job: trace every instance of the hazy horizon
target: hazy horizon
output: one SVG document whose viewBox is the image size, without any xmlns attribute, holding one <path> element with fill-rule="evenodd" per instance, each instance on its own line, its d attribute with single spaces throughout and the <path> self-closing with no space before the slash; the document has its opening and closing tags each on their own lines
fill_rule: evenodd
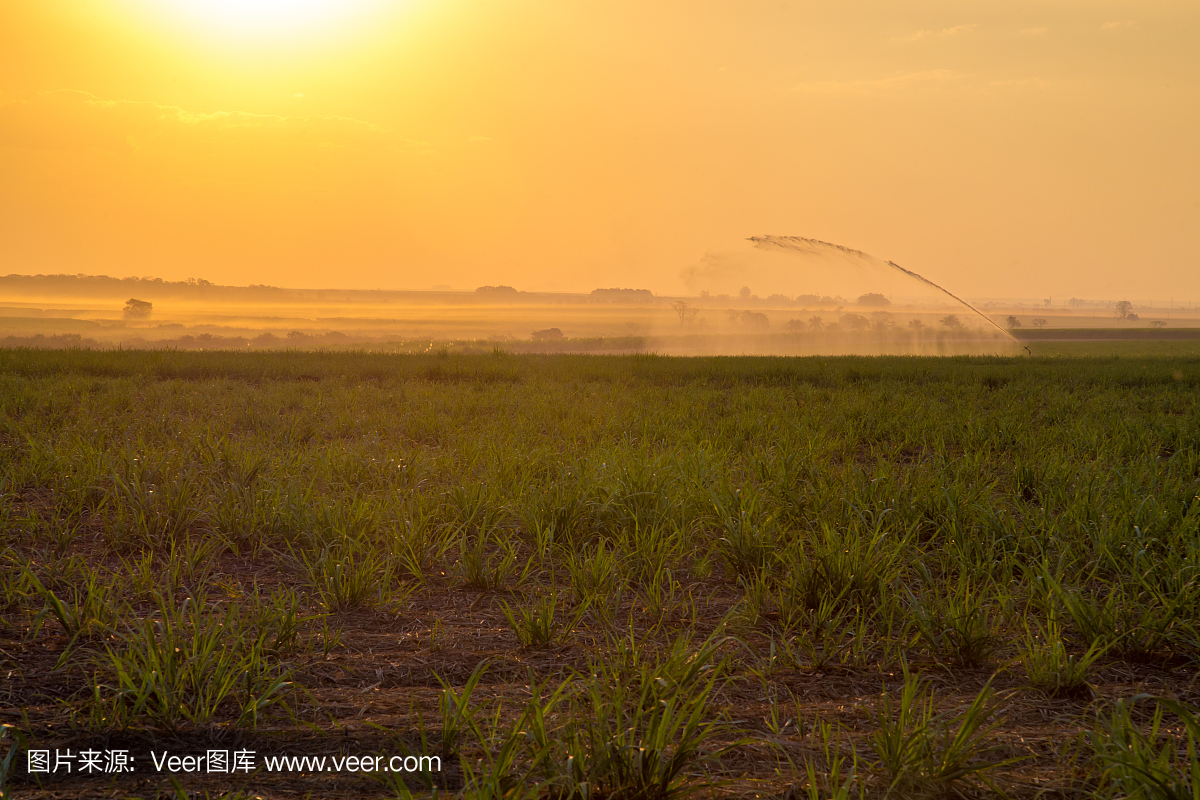
<svg viewBox="0 0 1200 800">
<path fill-rule="evenodd" d="M 1071 340 L 1094 338 L 1094 329 L 1161 340 L 1195 337 L 1200 317 L 1196 307 L 1154 308 L 1136 304 L 1120 318 L 1114 305 L 1078 301 L 1050 306 L 1043 302 L 968 304 L 875 257 L 826 243 L 776 237 L 710 259 L 689 277 L 697 292 L 687 297 L 655 295 L 644 289 L 611 287 L 578 294 L 528 292 L 495 284 L 472 291 L 319 290 L 87 276 L 0 276 L 0 346 L 203 349 L 358 349 L 423 353 L 450 344 L 459 352 L 490 352 L 497 347 L 516 352 L 654 353 L 680 355 L 912 355 L 1019 354 L 1028 339 Z M 720 285 L 734 287 L 747 278 L 756 286 L 803 287 L 821 291 L 755 294 L 749 285 L 718 294 Z"/>
<path fill-rule="evenodd" d="M 443 295 L 478 301 L 480 292 L 492 288 L 514 291 L 517 296 L 559 296 L 611 303 L 615 300 L 594 297 L 605 292 L 647 292 L 654 301 L 687 300 L 739 300 L 737 291 L 718 293 L 692 286 L 690 292 L 687 279 L 676 293 L 657 293 L 640 286 L 601 286 L 577 290 L 540 290 L 494 282 L 475 286 L 437 286 L 413 289 L 327 285 L 304 286 L 249 283 L 216 283 L 201 275 L 175 280 L 156 275 L 116 275 L 60 272 L 56 273 L 0 273 L 0 308 L 7 302 L 17 308 L 46 302 L 91 305 L 103 299 L 117 311 L 131 292 L 153 298 L 156 292 L 178 297 L 180 292 L 208 291 L 233 292 L 220 301 L 235 304 L 256 304 L 262 301 L 239 297 L 248 292 L 276 292 L 313 296 L 319 304 L 332 301 L 326 295 L 341 293 L 366 297 L 373 295 L 411 296 L 425 300 Z M 1067 314 L 1105 310 L 1121 300 L 1129 300 L 1136 309 L 1183 311 L 1200 307 L 1200 301 L 1184 296 L 1161 298 L 1128 295 L 1101 297 L 1067 293 L 1052 297 L 965 296 L 960 299 L 976 306 L 1037 309 L 1046 308 Z M 887 280 L 868 281 L 856 287 L 843 281 L 842 294 L 826 297 L 828 306 L 854 305 L 861 294 L 882 292 L 896 305 L 935 306 L 954 305 L 956 301 L 920 285 L 910 285 L 899 293 L 883 291 L 897 286 Z M 781 292 L 777 283 L 750 280 L 753 300 L 760 303 L 773 296 L 802 300 L 821 292 Z M 75 285 L 79 282 L 108 282 L 100 294 Z M 291 297 L 277 301 L 293 305 L 297 301 Z M 711 259 L 696 266 L 701 269 L 710 264 Z M 744 283 L 744 275 L 729 285 Z M 196 300 L 201 304 L 211 304 L 213 300 Z"/>
</svg>

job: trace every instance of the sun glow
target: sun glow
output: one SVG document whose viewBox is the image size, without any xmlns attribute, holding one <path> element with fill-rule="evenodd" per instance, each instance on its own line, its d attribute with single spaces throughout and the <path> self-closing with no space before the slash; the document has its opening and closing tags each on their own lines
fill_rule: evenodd
<svg viewBox="0 0 1200 800">
<path fill-rule="evenodd" d="M 191 16 L 232 29 L 246 31 L 275 31 L 305 27 L 327 22 L 346 15 L 351 11 L 367 4 L 367 0 L 169 0 Z"/>
</svg>

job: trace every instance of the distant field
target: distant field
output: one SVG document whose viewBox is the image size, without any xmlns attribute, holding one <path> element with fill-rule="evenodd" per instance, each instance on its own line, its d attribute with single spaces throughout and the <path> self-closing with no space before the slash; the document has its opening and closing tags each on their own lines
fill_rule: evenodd
<svg viewBox="0 0 1200 800">
<path fill-rule="evenodd" d="M 1200 357 L 1200 328 L 1151 329 L 1143 328 L 1073 328 L 1069 329 L 1021 329 L 1015 334 L 1034 356 L 1045 357 Z"/>
<path fill-rule="evenodd" d="M 1200 357 L 1196 342 L 1033 342 L 1034 357 L 673 358 L 653 356 L 0 350 L 0 720 L 29 748 L 255 749 L 260 769 L 252 774 L 180 774 L 180 790 L 251 797 L 408 797 L 395 773 L 266 773 L 262 758 L 282 754 L 437 754 L 445 771 L 408 776 L 413 793 L 434 784 L 475 797 L 670 798 L 689 790 L 726 797 L 935 796 L 1128 796 L 1148 772 L 1177 784 L 1198 764 L 1185 728 L 1200 701 Z M 177 796 L 171 784 L 135 774 L 29 777 L 22 758 L 7 776 L 23 798 Z M 1150 732 L 1158 697 L 1165 698 L 1163 725 Z"/>
<path fill-rule="evenodd" d="M 1072 328 L 1043 328 L 1039 329 L 1025 328 L 1012 331 L 1017 338 L 1026 341 L 1098 340 L 1193 340 L 1200 339 L 1200 328 L 1175 328 L 1115 327 Z"/>
<path fill-rule="evenodd" d="M 1022 341 L 1023 345 L 1027 346 L 1035 357 L 1090 357 L 1109 358 L 1113 357 L 1132 358 L 1189 358 L 1200 357 L 1200 338 L 1170 340 L 1136 339 L 1117 340 L 1039 341 Z"/>
</svg>

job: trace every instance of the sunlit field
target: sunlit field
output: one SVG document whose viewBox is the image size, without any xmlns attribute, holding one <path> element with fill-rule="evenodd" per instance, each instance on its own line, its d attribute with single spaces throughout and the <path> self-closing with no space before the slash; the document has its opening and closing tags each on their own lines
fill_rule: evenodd
<svg viewBox="0 0 1200 800">
<path fill-rule="evenodd" d="M 655 356 L 460 354 L 447 349 L 426 354 L 0 350 L 0 716 L 6 738 L 30 749 L 255 750 L 255 772 L 33 774 L 10 758 L 0 776 L 19 797 L 403 797 L 418 795 L 662 800 L 684 796 L 809 798 L 979 796 L 1193 797 L 1200 789 L 1196 676 L 1200 663 L 1200 360 L 1190 348 L 1151 357 L 982 357 L 674 358 Z M 439 756 L 442 771 L 266 771 L 267 756 Z"/>
</svg>

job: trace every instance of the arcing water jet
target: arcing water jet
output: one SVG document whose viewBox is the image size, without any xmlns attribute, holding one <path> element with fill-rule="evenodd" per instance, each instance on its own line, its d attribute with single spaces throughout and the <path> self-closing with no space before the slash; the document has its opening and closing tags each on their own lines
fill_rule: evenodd
<svg viewBox="0 0 1200 800">
<path fill-rule="evenodd" d="M 776 248 L 804 253 L 832 249 L 849 256 L 858 258 L 876 266 L 892 268 L 932 287 L 969 309 L 998 330 L 1015 343 L 1021 344 L 1014 336 L 974 306 L 939 285 L 915 272 L 899 266 L 891 261 L 884 261 L 867 253 L 824 241 L 795 236 L 766 235 L 749 237 L 749 241 L 753 242 L 755 246 L 763 249 Z"/>
</svg>

